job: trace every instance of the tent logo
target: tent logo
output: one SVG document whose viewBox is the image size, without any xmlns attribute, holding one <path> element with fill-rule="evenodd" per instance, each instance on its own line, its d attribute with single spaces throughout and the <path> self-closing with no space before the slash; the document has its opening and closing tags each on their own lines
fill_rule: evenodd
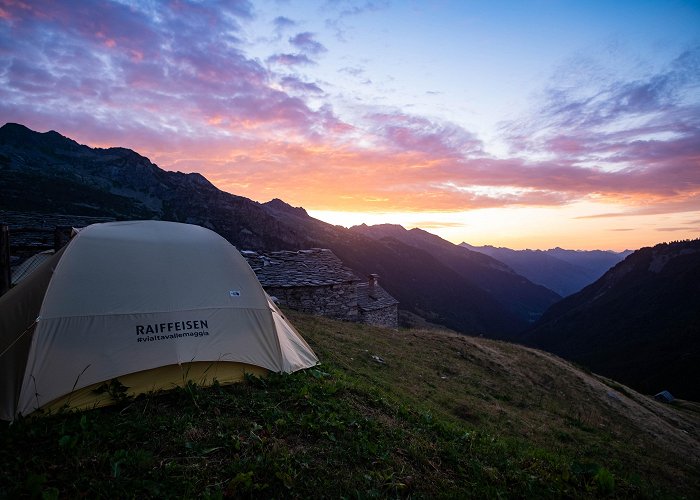
<svg viewBox="0 0 700 500">
<path fill-rule="evenodd" d="M 205 320 L 196 320 L 192 321 L 180 321 L 164 323 L 157 323 L 145 325 L 136 325 L 136 335 L 147 335 L 173 331 L 194 330 L 208 328 L 208 322 Z"/>
<path fill-rule="evenodd" d="M 181 321 L 162 323 L 158 323 L 143 325 L 136 325 L 137 342 L 149 342 L 166 340 L 170 340 L 188 337 L 201 337 L 209 335 L 207 320 L 189 320 L 187 321 Z"/>
<path fill-rule="evenodd" d="M 229 290 L 229 293 L 230 297 L 239 297 L 241 296 L 241 292 L 238 290 Z"/>
</svg>

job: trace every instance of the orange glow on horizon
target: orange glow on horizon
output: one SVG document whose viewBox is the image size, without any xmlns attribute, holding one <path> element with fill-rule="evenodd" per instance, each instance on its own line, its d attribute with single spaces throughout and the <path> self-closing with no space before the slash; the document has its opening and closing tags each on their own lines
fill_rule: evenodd
<svg viewBox="0 0 700 500">
<path fill-rule="evenodd" d="M 419 212 L 389 213 L 326 211 L 308 210 L 309 215 L 329 223 L 346 227 L 363 224 L 372 225 L 389 223 L 401 225 L 407 229 L 420 228 L 437 235 L 455 244 L 465 242 L 477 246 L 488 245 L 506 247 L 518 250 L 527 249 L 537 249 L 544 250 L 556 247 L 581 250 L 611 250 L 615 251 L 632 250 L 668 241 L 700 238 L 699 212 L 691 212 L 661 216 L 655 215 L 633 215 L 598 218 L 579 218 L 582 211 L 600 211 L 601 207 L 593 204 L 579 204 L 566 207 L 540 207 L 496 208 L 482 209 L 465 212 Z"/>
<path fill-rule="evenodd" d="M 361 224 L 399 224 L 408 229 L 419 227 L 456 244 L 465 241 L 474 245 L 504 246 L 515 249 L 546 249 L 558 246 L 573 249 L 607 249 L 619 251 L 653 245 L 661 242 L 700 237 L 700 211 L 696 210 L 698 192 L 676 193 L 672 197 L 646 192 L 569 193 L 572 199 L 549 197 L 547 192 L 515 184 L 517 178 L 511 178 L 511 184 L 490 187 L 481 183 L 461 188 L 451 188 L 448 181 L 451 168 L 447 160 L 431 160 L 414 151 L 396 153 L 379 149 L 367 150 L 346 145 L 312 144 L 266 141 L 262 143 L 248 142 L 232 147 L 227 138 L 202 144 L 181 144 L 179 149 L 170 149 L 166 146 L 136 149 L 164 169 L 200 173 L 222 190 L 260 202 L 279 198 L 291 205 L 304 207 L 311 216 L 332 224 L 348 227 Z M 93 142 L 92 146 L 111 147 Z M 659 206 L 658 212 L 648 211 Z"/>
</svg>

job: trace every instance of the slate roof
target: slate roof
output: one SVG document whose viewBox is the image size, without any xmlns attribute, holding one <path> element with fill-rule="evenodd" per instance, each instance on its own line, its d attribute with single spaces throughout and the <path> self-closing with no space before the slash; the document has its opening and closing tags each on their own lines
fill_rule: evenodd
<svg viewBox="0 0 700 500">
<path fill-rule="evenodd" d="M 0 210 L 0 220 L 10 226 L 11 242 L 12 246 L 11 251 L 15 252 L 16 247 L 34 247 L 38 250 L 42 248 L 53 247 L 54 242 L 53 233 L 56 227 L 84 227 L 94 223 L 111 222 L 116 220 L 114 218 L 79 216 L 56 214 L 42 214 L 31 212 L 24 212 L 4 210 Z"/>
<path fill-rule="evenodd" d="M 357 284 L 357 294 L 358 306 L 361 310 L 368 311 L 381 309 L 398 304 L 399 302 L 395 299 L 379 285 L 374 285 L 374 293 L 370 294 L 370 284 L 365 282 Z"/>
<path fill-rule="evenodd" d="M 348 268 L 343 265 L 341 260 L 329 249 L 314 248 L 309 250 L 272 252 L 261 254 L 256 252 L 246 251 L 241 252 L 257 275 L 258 279 L 263 287 L 329 286 L 339 284 L 358 283 L 362 280 Z"/>
</svg>

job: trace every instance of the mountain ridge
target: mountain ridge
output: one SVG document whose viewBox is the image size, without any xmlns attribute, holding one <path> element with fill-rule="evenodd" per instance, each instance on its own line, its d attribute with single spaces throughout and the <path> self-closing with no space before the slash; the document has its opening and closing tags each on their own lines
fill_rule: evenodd
<svg viewBox="0 0 700 500">
<path fill-rule="evenodd" d="M 462 241 L 461 246 L 491 256 L 508 265 L 517 272 L 535 283 L 543 285 L 564 297 L 576 292 L 597 279 L 618 262 L 632 252 L 628 250 L 619 252 L 596 250 L 566 250 L 560 247 L 544 250 L 515 250 L 504 247 L 497 247 L 489 245 L 481 246 L 474 246 Z"/>
<path fill-rule="evenodd" d="M 646 393 L 655 393 L 665 389 L 682 398 L 700 400 L 700 387 L 696 384 L 700 377 L 700 259 L 700 239 L 660 244 L 643 248 L 631 254 L 591 285 L 553 305 L 532 328 L 523 334 L 520 341 L 528 345 L 546 350 L 582 364 L 597 372 L 616 379 Z"/>
<path fill-rule="evenodd" d="M 356 226 L 349 229 L 379 240 L 393 239 L 431 253 L 442 263 L 458 274 L 478 284 L 489 292 L 509 310 L 529 321 L 534 320 L 537 316 L 522 303 L 523 295 L 527 293 L 529 303 L 535 302 L 543 312 L 561 297 L 544 286 L 534 284 L 503 263 L 486 255 L 468 250 L 445 240 L 433 234 L 418 228 L 407 230 L 399 225 L 384 224 L 371 226 L 364 225 Z"/>
<path fill-rule="evenodd" d="M 480 257 L 474 257 L 473 264 L 482 276 L 479 281 L 455 272 L 444 261 L 425 250 L 398 240 L 382 241 L 354 231 L 314 219 L 302 208 L 296 208 L 278 199 L 260 203 L 218 189 L 199 173 L 166 172 L 137 152 L 124 148 L 90 148 L 54 132 L 39 133 L 17 124 L 5 124 L 0 131 L 0 210 L 110 217 L 117 219 L 159 219 L 197 224 L 214 230 L 239 248 L 269 251 L 321 247 L 330 248 L 347 265 L 361 275 L 382 274 L 382 286 L 400 301 L 402 308 L 463 333 L 510 337 L 525 329 L 532 318 L 540 315 L 549 304 L 541 296 L 552 294 L 523 279 L 516 292 L 518 305 L 515 309 L 504 306 L 504 301 L 484 286 L 489 280 L 489 268 L 478 264 Z"/>
</svg>

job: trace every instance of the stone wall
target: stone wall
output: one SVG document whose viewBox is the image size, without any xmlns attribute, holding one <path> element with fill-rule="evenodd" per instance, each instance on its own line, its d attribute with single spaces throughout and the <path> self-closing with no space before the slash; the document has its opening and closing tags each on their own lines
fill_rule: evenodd
<svg viewBox="0 0 700 500">
<path fill-rule="evenodd" d="M 359 315 L 359 321 L 362 323 L 378 326 L 382 326 L 397 329 L 398 327 L 398 305 L 393 305 L 379 309 L 366 311 L 360 310 Z"/>
<path fill-rule="evenodd" d="M 276 287 L 264 287 L 268 294 L 277 298 L 280 304 L 291 309 L 311 314 L 320 315 L 342 320 L 357 322 L 359 319 L 356 287 L 354 283 L 320 286 Z"/>
</svg>

